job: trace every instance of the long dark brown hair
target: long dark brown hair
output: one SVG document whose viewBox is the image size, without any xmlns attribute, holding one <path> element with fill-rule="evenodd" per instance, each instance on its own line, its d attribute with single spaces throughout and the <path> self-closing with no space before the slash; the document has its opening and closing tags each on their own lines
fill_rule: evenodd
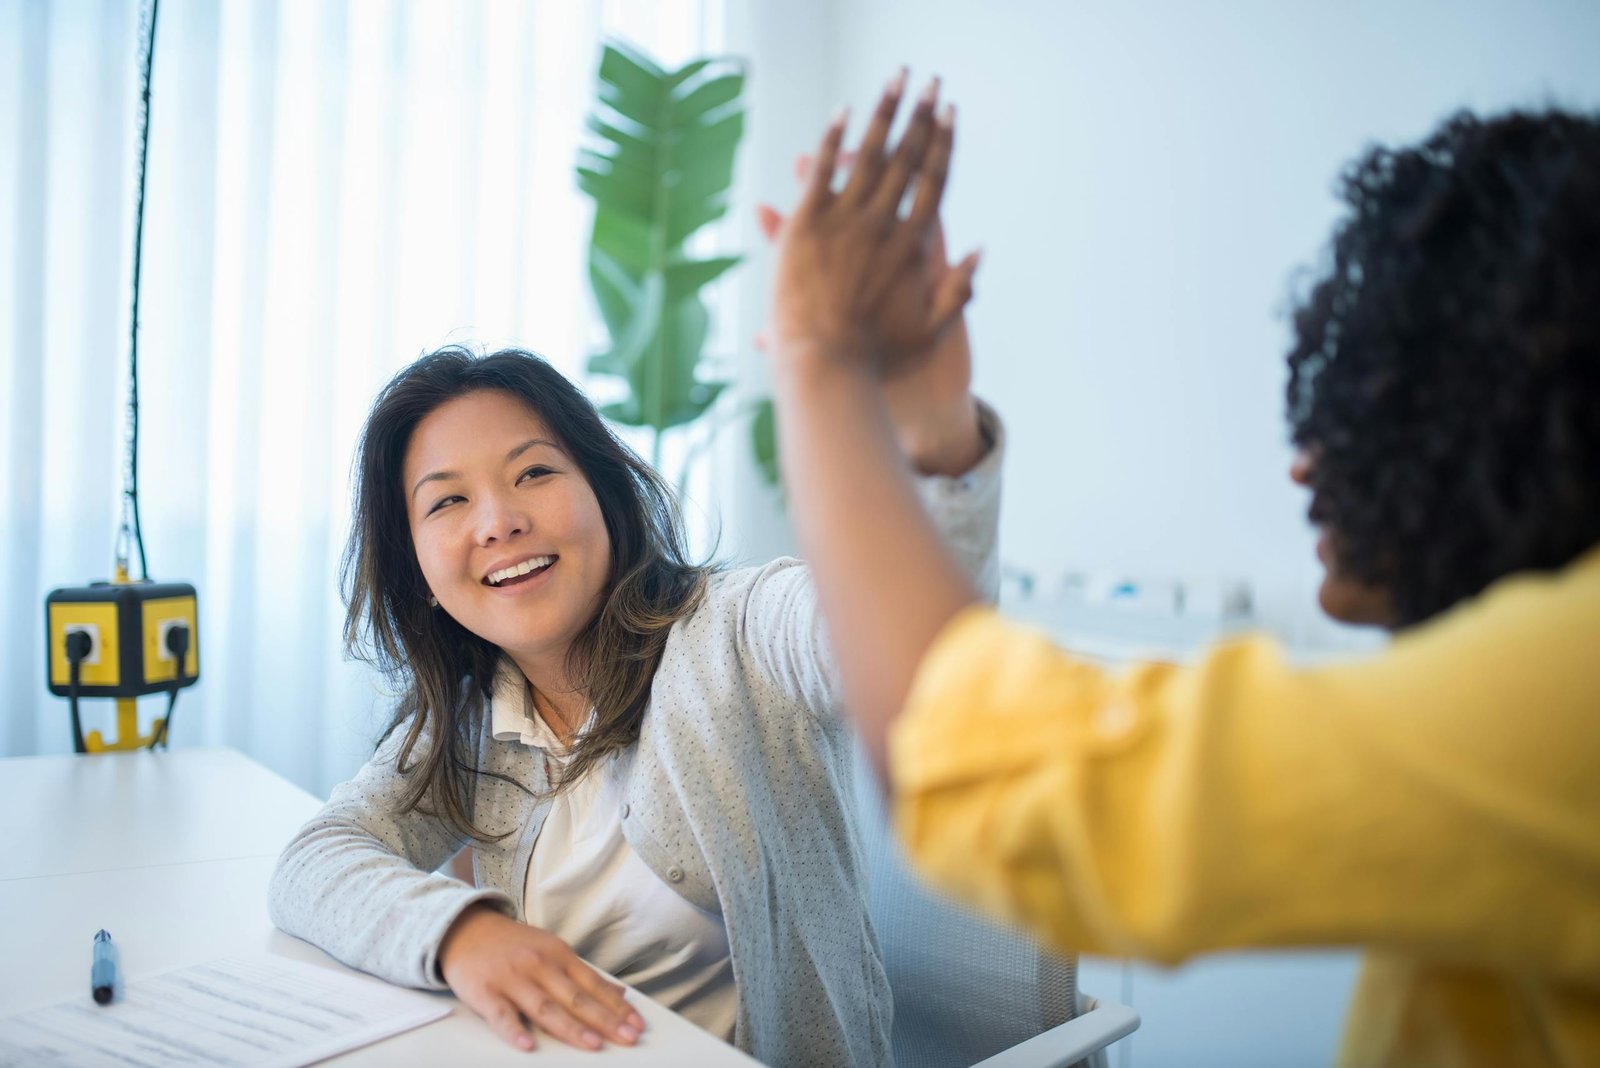
<svg viewBox="0 0 1600 1068">
<path fill-rule="evenodd" d="M 674 494 L 658 473 L 615 436 L 583 393 L 540 357 L 514 348 L 482 356 L 463 346 L 449 346 L 423 356 L 399 372 L 380 392 L 366 421 L 355 463 L 354 515 L 340 573 L 347 612 L 345 638 L 350 655 L 379 667 L 404 694 L 383 736 L 404 730 L 397 761 L 409 783 L 402 796 L 402 812 L 419 808 L 445 820 L 461 834 L 485 841 L 493 837 L 472 823 L 470 797 L 478 771 L 476 755 L 501 650 L 432 606 L 410 534 L 401 476 L 406 451 L 418 422 L 448 400 L 489 389 L 521 400 L 541 419 L 587 480 L 597 499 L 610 537 L 610 567 L 599 610 L 571 644 L 568 674 L 595 707 L 595 724 L 580 736 L 554 792 L 581 777 L 595 762 L 637 740 L 652 681 L 671 625 L 698 605 L 710 567 L 691 562 Z"/>
</svg>

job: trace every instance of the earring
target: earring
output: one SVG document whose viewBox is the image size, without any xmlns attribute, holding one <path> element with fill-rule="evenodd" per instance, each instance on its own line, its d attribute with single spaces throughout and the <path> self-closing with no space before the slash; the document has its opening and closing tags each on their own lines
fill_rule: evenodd
<svg viewBox="0 0 1600 1068">
<path fill-rule="evenodd" d="M 430 594 L 428 598 L 429 606 L 435 609 L 439 608 L 440 603 L 436 597 Z"/>
</svg>

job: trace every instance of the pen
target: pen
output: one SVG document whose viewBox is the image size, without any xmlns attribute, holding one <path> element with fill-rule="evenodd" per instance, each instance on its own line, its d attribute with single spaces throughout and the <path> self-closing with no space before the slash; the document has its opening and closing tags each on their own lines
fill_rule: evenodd
<svg viewBox="0 0 1600 1068">
<path fill-rule="evenodd" d="M 115 947 L 108 932 L 102 928 L 96 935 L 94 939 L 91 979 L 92 996 L 97 1004 L 106 1005 L 112 1000 L 117 977 Z"/>
</svg>

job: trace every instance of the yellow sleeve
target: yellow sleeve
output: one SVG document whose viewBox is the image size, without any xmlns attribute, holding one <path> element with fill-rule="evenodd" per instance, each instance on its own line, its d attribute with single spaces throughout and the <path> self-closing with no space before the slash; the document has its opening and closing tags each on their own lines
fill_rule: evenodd
<svg viewBox="0 0 1600 1068">
<path fill-rule="evenodd" d="M 984 609 L 969 609 L 949 624 L 925 659 L 889 745 L 897 825 L 915 863 L 933 880 L 981 907 L 1019 922 L 1061 949 L 1172 960 L 1223 947 L 1358 944 L 1522 968 L 1596 984 L 1600 969 L 1600 556 L 1579 573 L 1514 579 L 1366 660 L 1315 669 L 1294 669 L 1262 638 L 1224 644 L 1191 668 L 1149 663 L 1113 677 Z"/>
</svg>

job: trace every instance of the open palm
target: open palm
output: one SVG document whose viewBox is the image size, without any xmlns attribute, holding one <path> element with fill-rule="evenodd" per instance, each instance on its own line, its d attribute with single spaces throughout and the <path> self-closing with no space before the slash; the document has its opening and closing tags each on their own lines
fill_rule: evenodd
<svg viewBox="0 0 1600 1068">
<path fill-rule="evenodd" d="M 887 297 L 891 304 L 901 304 L 881 320 L 890 324 L 906 324 L 903 330 L 890 329 L 881 338 L 887 351 L 882 380 L 885 400 L 903 448 L 915 459 L 928 441 L 945 435 L 952 420 L 970 420 L 972 364 L 970 340 L 964 314 L 958 316 L 929 345 L 919 331 L 926 318 L 926 295 L 936 291 L 954 267 L 948 260 L 942 225 L 936 223 L 918 255 L 923 262 L 926 286 L 900 289 Z M 786 219 L 781 212 L 768 204 L 757 208 L 758 223 L 767 240 L 777 243 Z M 803 156 L 796 161 L 796 178 L 804 182 L 810 173 L 811 157 Z M 758 346 L 765 347 L 765 339 L 758 339 Z"/>
</svg>

